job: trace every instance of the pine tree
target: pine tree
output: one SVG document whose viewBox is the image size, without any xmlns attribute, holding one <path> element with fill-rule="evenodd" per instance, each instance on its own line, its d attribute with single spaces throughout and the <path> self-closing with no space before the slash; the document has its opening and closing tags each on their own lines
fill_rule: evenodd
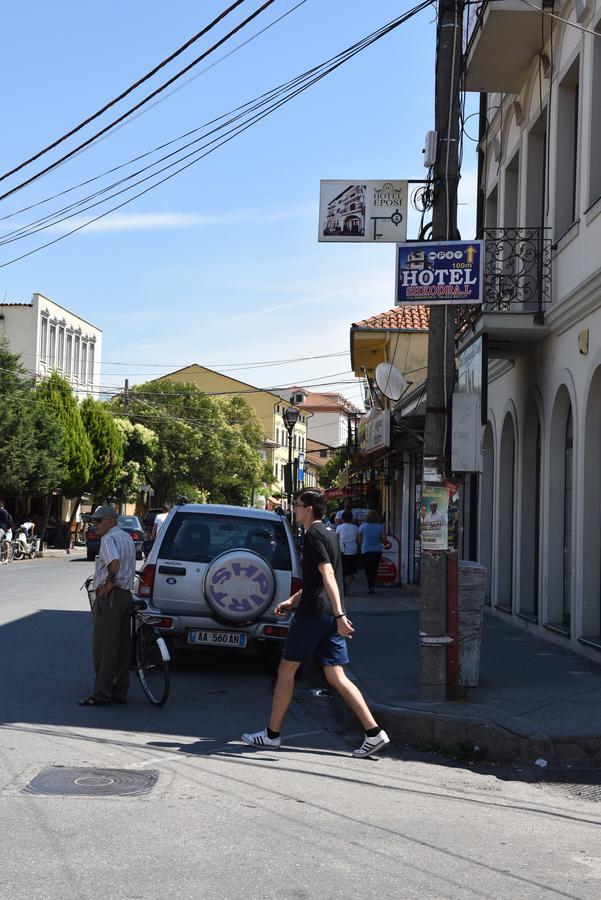
<svg viewBox="0 0 601 900">
<path fill-rule="evenodd" d="M 122 435 L 106 405 L 91 398 L 86 398 L 80 406 L 80 412 L 84 427 L 92 449 L 92 461 L 87 490 L 93 497 L 95 504 L 114 500 L 123 464 L 124 446 Z"/>
<path fill-rule="evenodd" d="M 46 400 L 63 429 L 64 437 L 62 444 L 62 452 L 65 470 L 65 474 L 60 486 L 65 497 L 80 498 L 89 486 L 93 457 L 92 447 L 85 430 L 78 404 L 69 384 L 55 372 L 38 386 L 38 394 Z"/>
</svg>

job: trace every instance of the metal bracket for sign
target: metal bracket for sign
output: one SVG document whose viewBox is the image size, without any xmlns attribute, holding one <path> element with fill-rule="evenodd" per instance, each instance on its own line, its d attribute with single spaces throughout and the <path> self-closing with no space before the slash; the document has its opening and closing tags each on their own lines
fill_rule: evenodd
<svg viewBox="0 0 601 900">
<path fill-rule="evenodd" d="M 390 221 L 396 228 L 403 222 L 403 217 L 398 208 L 390 216 L 382 217 L 371 217 L 373 223 L 373 230 L 374 228 L 373 237 L 374 241 L 383 236 L 377 232 L 377 221 Z"/>
<path fill-rule="evenodd" d="M 447 635 L 443 636 L 437 636 L 435 637 L 426 635 L 425 633 L 420 631 L 420 643 L 423 645 L 447 645 L 453 643 L 454 639 L 450 636 Z"/>
</svg>

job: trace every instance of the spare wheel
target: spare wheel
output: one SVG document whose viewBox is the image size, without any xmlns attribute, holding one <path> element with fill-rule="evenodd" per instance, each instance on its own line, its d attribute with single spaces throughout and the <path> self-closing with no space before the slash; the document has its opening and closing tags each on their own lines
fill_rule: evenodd
<svg viewBox="0 0 601 900">
<path fill-rule="evenodd" d="M 206 600 L 217 620 L 229 625 L 244 625 L 256 620 L 270 607 L 275 595 L 276 581 L 272 567 L 263 557 L 252 551 L 244 549 L 233 549 L 216 556 L 206 570 L 203 587 Z"/>
</svg>

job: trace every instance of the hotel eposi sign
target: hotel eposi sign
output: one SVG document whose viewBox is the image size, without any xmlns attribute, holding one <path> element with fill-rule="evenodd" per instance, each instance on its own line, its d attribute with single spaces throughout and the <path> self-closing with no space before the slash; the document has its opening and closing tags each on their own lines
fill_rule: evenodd
<svg viewBox="0 0 601 900">
<path fill-rule="evenodd" d="M 318 240 L 324 242 L 397 242 L 406 240 L 407 226 L 408 182 L 388 180 L 321 180 L 320 185 L 320 199 Z"/>
<path fill-rule="evenodd" d="M 482 302 L 484 249 L 482 240 L 464 241 L 400 243 L 396 249 L 396 305 L 436 304 L 478 304 Z"/>
</svg>

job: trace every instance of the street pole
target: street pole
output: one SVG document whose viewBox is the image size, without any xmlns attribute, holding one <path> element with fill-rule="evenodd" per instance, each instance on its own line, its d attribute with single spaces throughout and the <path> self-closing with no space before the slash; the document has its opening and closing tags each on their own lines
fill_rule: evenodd
<svg viewBox="0 0 601 900">
<path fill-rule="evenodd" d="M 292 480 L 293 476 L 292 457 L 293 428 L 288 428 L 288 484 L 287 501 L 288 509 L 290 510 L 291 520 L 292 522 Z"/>
<path fill-rule="evenodd" d="M 432 237 L 434 241 L 457 239 L 457 191 L 459 178 L 460 76 L 462 65 L 462 29 L 464 0 L 440 0 L 438 9 L 435 117 L 435 127 L 438 137 L 437 154 L 434 169 L 434 191 Z M 423 457 L 423 491 L 433 484 L 440 485 L 450 474 L 450 412 L 455 373 L 455 340 L 454 307 L 430 305 L 427 389 Z M 419 696 L 422 701 L 433 702 L 447 700 L 447 552 L 422 549 L 421 568 L 420 657 Z"/>
</svg>

